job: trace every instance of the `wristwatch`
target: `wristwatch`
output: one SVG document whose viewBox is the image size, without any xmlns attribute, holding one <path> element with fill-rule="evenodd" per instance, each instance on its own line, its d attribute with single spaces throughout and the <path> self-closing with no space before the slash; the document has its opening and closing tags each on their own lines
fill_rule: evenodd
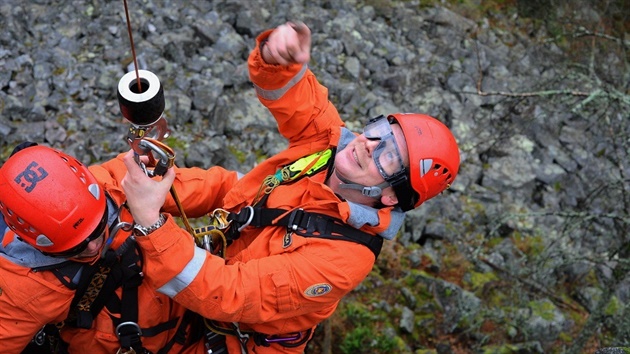
<svg viewBox="0 0 630 354">
<path fill-rule="evenodd" d="M 139 236 L 145 236 L 156 230 L 165 224 L 166 218 L 164 214 L 160 214 L 159 218 L 157 222 L 147 227 L 142 226 L 138 224 L 134 224 L 133 231 L 134 235 Z"/>
</svg>

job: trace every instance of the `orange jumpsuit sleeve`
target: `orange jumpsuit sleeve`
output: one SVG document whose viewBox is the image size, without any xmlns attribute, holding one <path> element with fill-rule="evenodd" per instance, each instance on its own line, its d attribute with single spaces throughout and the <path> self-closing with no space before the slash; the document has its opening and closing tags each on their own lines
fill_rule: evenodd
<svg viewBox="0 0 630 354">
<path fill-rule="evenodd" d="M 74 293 L 59 282 L 51 272 L 33 272 L 29 269 L 16 265 L 8 260 L 0 257 L 0 342 L 2 346 L 2 351 L 8 353 L 19 353 L 45 324 L 60 322 L 66 318 Z"/>
<path fill-rule="evenodd" d="M 340 128 L 344 124 L 335 108 L 328 99 L 328 89 L 319 83 L 314 75 L 306 64 L 292 64 L 287 66 L 268 64 L 262 59 L 259 49 L 261 41 L 267 38 L 271 32 L 271 29 L 258 36 L 256 48 L 251 52 L 248 61 L 250 77 L 261 103 L 270 110 L 277 122 L 280 133 L 289 140 L 290 145 L 297 145 L 318 140 L 328 142 L 331 136 L 338 136 Z"/>
<path fill-rule="evenodd" d="M 187 216 L 192 218 L 201 217 L 219 207 L 224 196 L 238 180 L 237 172 L 231 171 L 216 166 L 208 169 L 194 168 L 183 168 L 175 167 L 176 177 L 173 186 Z M 117 194 L 116 200 L 126 200 L 124 193 L 120 184 L 127 171 L 122 160 L 123 153 L 114 158 L 100 165 L 90 166 L 90 170 L 110 193 Z M 163 207 L 163 211 L 179 216 L 180 212 L 170 193 Z"/>
<path fill-rule="evenodd" d="M 318 239 L 300 240 L 305 243 L 293 251 L 241 262 L 226 264 L 225 260 L 195 246 L 192 238 L 169 218 L 166 224 L 149 235 L 136 238 L 145 256 L 145 276 L 158 291 L 167 295 L 188 308 L 210 319 L 229 322 L 253 323 L 265 323 L 320 311 L 333 311 L 338 301 L 361 282 L 372 269 L 374 256 L 368 248 L 352 242 Z M 344 247 L 344 252 L 331 252 L 331 247 Z M 277 228 L 266 228 L 266 231 L 277 232 Z"/>
</svg>

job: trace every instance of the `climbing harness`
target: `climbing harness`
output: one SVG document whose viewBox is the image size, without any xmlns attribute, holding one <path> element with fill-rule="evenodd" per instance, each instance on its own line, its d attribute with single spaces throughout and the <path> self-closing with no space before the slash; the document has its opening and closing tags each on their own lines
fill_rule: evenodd
<svg viewBox="0 0 630 354">
<path fill-rule="evenodd" d="M 287 235 L 294 234 L 305 237 L 312 237 L 353 242 L 366 245 L 377 258 L 381 250 L 383 239 L 357 229 L 336 218 L 300 209 L 287 210 L 276 208 L 267 208 L 265 204 L 271 192 L 280 185 L 295 182 L 304 177 L 312 176 L 327 169 L 327 177 L 331 173 L 334 150 L 328 149 L 304 157 L 278 170 L 275 174 L 267 176 L 263 181 L 254 199 L 253 205 L 247 206 L 237 212 L 229 212 L 223 209 L 217 209 L 210 214 L 211 224 L 194 230 L 196 244 L 214 254 L 223 256 L 227 245 L 239 238 L 242 230 L 246 227 L 285 226 Z M 208 349 L 220 348 L 219 344 L 224 342 L 224 336 L 229 335 L 238 338 L 241 345 L 242 353 L 247 353 L 247 344 L 252 338 L 257 346 L 268 346 L 275 343 L 285 347 L 297 347 L 309 340 L 313 329 L 281 335 L 269 335 L 253 331 L 242 331 L 238 324 L 221 325 L 215 321 L 203 319 L 208 330 L 206 334 L 206 345 Z"/>
<path fill-rule="evenodd" d="M 128 233 L 132 230 L 132 223 L 121 220 L 121 212 L 127 208 L 124 203 L 117 211 L 116 221 L 110 226 L 110 237 L 105 241 L 105 245 L 100 259 L 93 265 L 68 261 L 57 265 L 33 268 L 33 272 L 50 271 L 68 288 L 75 291 L 75 295 L 71 303 L 68 317 L 60 323 L 43 327 L 34 338 L 35 345 L 43 345 L 47 340 L 52 353 L 67 353 L 67 346 L 59 337 L 59 330 L 65 326 L 88 329 L 92 327 L 95 317 L 106 307 L 111 314 L 120 314 L 119 317 L 110 315 L 116 335 L 120 343 L 119 354 L 150 353 L 142 345 L 141 337 L 151 337 L 179 326 L 174 336 L 157 354 L 167 353 L 175 343 L 183 344 L 186 340 L 186 328 L 196 314 L 188 311 L 180 318 L 173 319 L 148 328 L 141 328 L 138 324 L 138 289 L 143 279 L 141 254 L 134 237 L 130 234 L 115 251 L 110 246 L 121 231 Z M 122 293 L 120 299 L 114 292 L 122 286 Z"/>
<path fill-rule="evenodd" d="M 243 209 L 242 214 L 234 214 L 220 208 L 216 209 L 208 215 L 210 219 L 210 224 L 202 227 L 195 228 L 192 233 L 198 246 L 216 255 L 223 256 L 226 247 L 235 239 L 236 239 L 242 230 L 253 222 L 255 214 L 253 206 L 247 206 Z M 259 204 L 264 196 L 268 196 L 279 184 L 295 181 L 303 177 L 313 175 L 321 171 L 327 167 L 333 152 L 332 148 L 301 158 L 293 163 L 283 167 L 274 174 L 266 177 L 263 182 L 254 200 L 255 205 Z M 238 222 L 237 226 L 230 227 L 233 221 Z M 258 220 L 256 226 L 263 226 Z"/>
<path fill-rule="evenodd" d="M 272 208 L 268 208 L 259 205 L 253 208 L 244 209 L 237 213 L 230 214 L 234 226 L 227 231 L 231 239 L 235 239 L 239 237 L 239 233 L 235 231 L 234 225 L 239 225 L 242 220 L 247 219 L 253 219 L 248 225 L 254 227 L 271 226 L 286 226 L 287 232 L 304 237 L 312 237 L 353 242 L 362 244 L 370 249 L 376 258 L 379 256 L 383 241 L 382 237 L 377 237 L 348 225 L 341 220 L 327 215 L 306 211 L 302 209 L 287 210 Z"/>
<path fill-rule="evenodd" d="M 233 240 L 238 238 L 242 230 L 247 226 L 257 227 L 266 226 L 286 226 L 288 235 L 294 233 L 300 236 L 350 241 L 365 245 L 378 257 L 383 242 L 382 238 L 371 235 L 346 224 L 342 220 L 318 213 L 310 212 L 300 209 L 287 210 L 276 208 L 265 208 L 266 201 L 272 191 L 280 184 L 294 182 L 301 178 L 314 175 L 327 168 L 329 174 L 331 173 L 334 150 L 328 149 L 302 158 L 291 164 L 284 167 L 274 174 L 265 178 L 257 195 L 254 199 L 254 206 L 249 206 L 236 213 L 230 213 L 228 220 L 234 224 L 228 231 L 229 239 Z"/>
</svg>

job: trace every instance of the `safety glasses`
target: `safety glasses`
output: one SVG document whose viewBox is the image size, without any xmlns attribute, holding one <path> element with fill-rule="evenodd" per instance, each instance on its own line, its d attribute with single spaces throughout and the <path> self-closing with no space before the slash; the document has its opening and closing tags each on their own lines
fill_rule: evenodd
<svg viewBox="0 0 630 354">
<path fill-rule="evenodd" d="M 392 130 L 389 121 L 385 116 L 381 116 L 371 119 L 364 129 L 364 135 L 367 139 L 380 141 L 376 148 L 372 151 L 372 156 L 379 171 L 382 177 L 387 180 L 403 171 L 405 167 Z"/>
<path fill-rule="evenodd" d="M 68 250 L 60 252 L 52 253 L 42 252 L 45 254 L 52 257 L 63 258 L 69 258 L 74 257 L 80 254 L 87 249 L 89 243 L 105 235 L 106 231 L 108 218 L 107 207 L 106 207 L 102 218 L 97 226 L 93 232 L 84 240 L 77 245 Z"/>
</svg>

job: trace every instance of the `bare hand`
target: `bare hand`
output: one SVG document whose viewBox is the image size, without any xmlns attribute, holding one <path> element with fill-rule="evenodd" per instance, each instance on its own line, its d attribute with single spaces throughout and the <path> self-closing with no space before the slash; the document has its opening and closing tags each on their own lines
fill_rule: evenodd
<svg viewBox="0 0 630 354">
<path fill-rule="evenodd" d="M 166 197 L 175 178 L 175 173 L 172 167 L 168 170 L 161 180 L 151 178 L 147 176 L 134 159 L 134 153 L 132 149 L 124 156 L 123 161 L 127 169 L 127 173 L 121 182 L 122 186 L 127 198 L 127 203 L 136 223 L 143 226 L 149 226 L 155 223 L 159 218 L 160 210 L 165 201 Z"/>
<path fill-rule="evenodd" d="M 297 63 L 302 64 L 306 63 L 310 60 L 311 32 L 309 28 L 302 22 L 289 22 L 279 26 L 270 34 L 265 45 L 263 46 L 261 55 L 264 61 L 270 64 L 274 64 L 287 65 L 293 63 Z"/>
</svg>

